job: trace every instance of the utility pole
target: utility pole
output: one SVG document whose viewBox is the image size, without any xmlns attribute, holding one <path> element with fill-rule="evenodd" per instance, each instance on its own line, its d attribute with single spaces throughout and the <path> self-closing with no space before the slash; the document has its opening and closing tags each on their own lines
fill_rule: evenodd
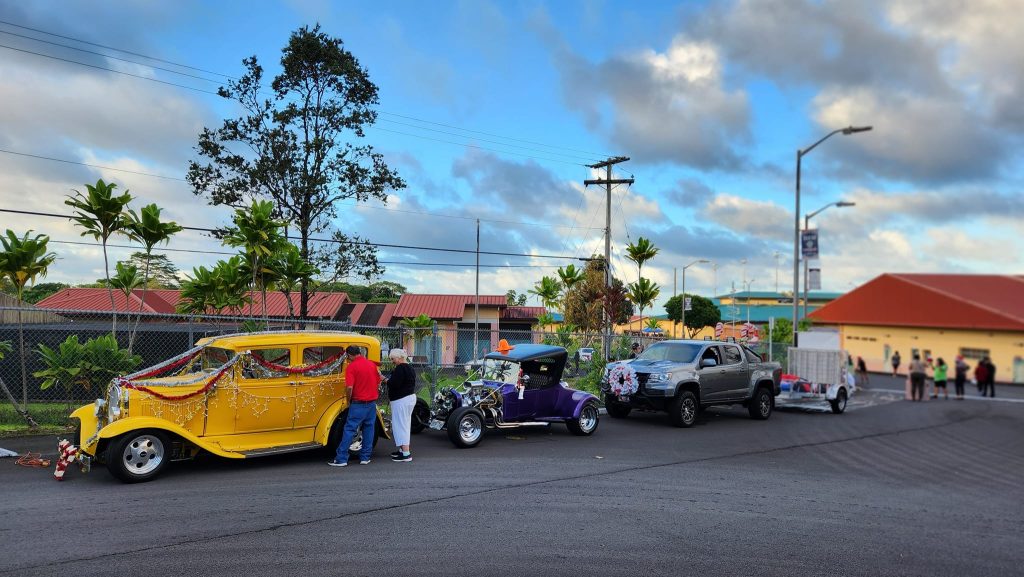
<svg viewBox="0 0 1024 577">
<path fill-rule="evenodd" d="M 627 156 L 610 157 L 604 161 L 587 166 L 593 169 L 605 168 L 605 179 L 588 179 L 584 181 L 585 186 L 593 185 L 606 185 L 606 218 L 605 241 L 605 285 L 606 291 L 611 285 L 610 259 L 611 243 L 611 193 L 613 185 L 622 184 L 633 184 L 634 179 L 612 179 L 612 166 L 630 160 Z M 604 358 L 608 360 L 610 353 L 610 338 L 612 319 L 611 315 L 605 310 L 604 319 L 605 331 L 604 329 L 603 350 Z"/>
</svg>

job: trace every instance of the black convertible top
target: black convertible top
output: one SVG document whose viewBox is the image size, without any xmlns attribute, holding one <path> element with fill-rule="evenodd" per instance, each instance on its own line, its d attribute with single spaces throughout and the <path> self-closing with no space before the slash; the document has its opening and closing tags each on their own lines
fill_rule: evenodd
<svg viewBox="0 0 1024 577">
<path fill-rule="evenodd" d="M 559 359 L 559 357 L 566 358 L 568 354 L 565 348 L 557 346 L 534 344 L 516 344 L 513 349 L 507 352 L 491 352 L 485 355 L 485 359 L 493 359 L 506 360 L 521 363 L 525 361 L 547 358 Z"/>
</svg>

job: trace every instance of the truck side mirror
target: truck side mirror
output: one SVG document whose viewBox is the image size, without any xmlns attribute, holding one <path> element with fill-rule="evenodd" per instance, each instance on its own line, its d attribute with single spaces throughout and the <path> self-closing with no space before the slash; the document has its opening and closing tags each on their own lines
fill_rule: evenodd
<svg viewBox="0 0 1024 577">
<path fill-rule="evenodd" d="M 701 368 L 706 368 L 713 367 L 717 366 L 717 362 L 711 358 L 702 359 L 700 364 Z"/>
</svg>

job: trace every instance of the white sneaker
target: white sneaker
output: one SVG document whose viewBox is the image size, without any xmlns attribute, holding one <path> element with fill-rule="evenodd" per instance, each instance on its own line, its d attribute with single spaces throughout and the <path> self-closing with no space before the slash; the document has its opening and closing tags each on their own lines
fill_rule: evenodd
<svg viewBox="0 0 1024 577">
<path fill-rule="evenodd" d="M 367 459 L 368 460 L 362 460 L 360 461 L 360 465 L 367 465 L 371 463 L 371 460 Z"/>
</svg>

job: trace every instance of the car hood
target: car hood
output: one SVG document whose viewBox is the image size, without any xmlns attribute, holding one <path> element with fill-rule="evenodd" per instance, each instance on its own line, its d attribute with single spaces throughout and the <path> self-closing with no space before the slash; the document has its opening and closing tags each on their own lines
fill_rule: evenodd
<svg viewBox="0 0 1024 577">
<path fill-rule="evenodd" d="M 665 360 L 652 360 L 636 359 L 629 362 L 629 364 L 636 372 L 651 373 L 651 374 L 668 372 L 692 366 L 690 364 L 678 363 Z"/>
</svg>

